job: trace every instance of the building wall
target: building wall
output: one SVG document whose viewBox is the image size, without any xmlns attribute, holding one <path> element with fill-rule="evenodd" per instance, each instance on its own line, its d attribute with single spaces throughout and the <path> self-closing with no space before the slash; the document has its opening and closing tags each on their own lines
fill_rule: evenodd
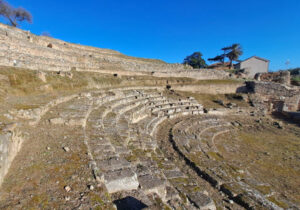
<svg viewBox="0 0 300 210">
<path fill-rule="evenodd" d="M 268 71 L 269 66 L 269 62 L 268 62 L 258 59 L 254 57 L 255 58 L 251 58 L 240 63 L 239 67 L 241 68 L 239 69 L 245 69 L 248 73 L 249 71 L 249 77 L 254 77 L 256 73 L 267 73 Z"/>
</svg>

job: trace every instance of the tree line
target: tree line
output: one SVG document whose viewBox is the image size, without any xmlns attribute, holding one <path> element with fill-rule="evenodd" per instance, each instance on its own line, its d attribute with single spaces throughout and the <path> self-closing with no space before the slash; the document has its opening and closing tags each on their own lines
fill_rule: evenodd
<svg viewBox="0 0 300 210">
<path fill-rule="evenodd" d="M 239 57 L 243 54 L 242 48 L 240 44 L 239 44 L 236 43 L 229 46 L 222 48 L 223 53 L 212 58 L 209 58 L 208 61 L 215 62 L 219 62 L 223 64 L 224 65 L 226 59 L 228 59 L 230 64 L 229 65 L 231 69 L 233 66 L 233 62 L 235 61 L 239 61 Z M 196 52 L 191 55 L 188 56 L 184 59 L 183 64 L 186 64 L 198 69 L 201 68 L 205 68 L 209 65 L 207 65 L 205 60 L 201 57 L 203 56 L 201 52 Z"/>
</svg>

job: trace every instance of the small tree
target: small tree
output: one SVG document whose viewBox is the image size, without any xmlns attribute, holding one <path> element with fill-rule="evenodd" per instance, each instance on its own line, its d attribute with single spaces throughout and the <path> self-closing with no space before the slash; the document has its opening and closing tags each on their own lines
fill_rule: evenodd
<svg viewBox="0 0 300 210">
<path fill-rule="evenodd" d="M 187 64 L 193 67 L 194 68 L 203 68 L 207 67 L 207 65 L 205 61 L 202 57 L 202 54 L 200 52 L 196 52 L 192 54 L 193 55 L 188 56 L 184 59 L 183 64 Z"/>
<path fill-rule="evenodd" d="M 225 58 L 228 58 L 230 62 L 230 68 L 232 68 L 233 61 L 238 61 L 238 59 L 243 53 L 242 49 L 240 44 L 232 44 L 231 46 L 225 47 L 221 49 L 224 53 L 213 58 L 210 58 L 207 60 L 212 61 L 218 61 L 223 63 L 224 65 Z"/>
<path fill-rule="evenodd" d="M 208 61 L 217 61 L 223 63 L 224 63 L 225 59 L 225 56 L 223 55 L 219 55 L 213 58 L 209 58 Z"/>
<path fill-rule="evenodd" d="M 230 68 L 232 68 L 233 61 L 238 61 L 238 59 L 243 53 L 242 49 L 240 44 L 232 44 L 231 46 L 223 48 L 225 54 L 228 59 L 229 59 L 230 63 Z"/>
<path fill-rule="evenodd" d="M 8 20 L 11 25 L 15 27 L 19 26 L 19 23 L 25 21 L 32 23 L 32 15 L 26 10 L 22 8 L 14 8 L 6 2 L 5 2 L 2 0 L 0 0 L 0 16 L 2 16 Z"/>
</svg>

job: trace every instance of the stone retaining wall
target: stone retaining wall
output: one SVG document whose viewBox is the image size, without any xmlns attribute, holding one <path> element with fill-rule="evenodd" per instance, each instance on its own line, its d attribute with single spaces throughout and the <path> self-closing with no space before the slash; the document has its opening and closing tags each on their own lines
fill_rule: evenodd
<svg viewBox="0 0 300 210">
<path fill-rule="evenodd" d="M 255 75 L 255 79 L 259 81 L 270 82 L 274 82 L 283 84 L 290 85 L 291 81 L 290 71 L 281 71 L 279 72 L 275 72 L 263 73 L 259 73 Z"/>
<path fill-rule="evenodd" d="M 249 92 L 254 93 L 261 97 L 261 99 L 267 103 L 268 103 L 270 111 L 299 111 L 300 101 L 300 88 L 295 86 L 290 86 L 277 83 L 273 82 L 247 82 L 246 85 L 247 87 Z"/>
<path fill-rule="evenodd" d="M 6 66 L 13 66 L 26 68 L 36 70 L 66 71 L 75 70 L 83 71 L 87 70 L 91 71 L 104 70 L 121 70 L 146 72 L 157 71 L 166 71 L 183 70 L 189 67 L 179 64 L 169 64 L 159 60 L 145 59 L 126 56 L 117 51 L 92 47 L 69 43 L 49 37 L 41 36 L 37 36 L 27 31 L 25 31 L 2 24 L 0 24 L 0 64 Z"/>
<path fill-rule="evenodd" d="M 244 85 L 244 83 L 225 84 L 218 84 L 214 83 L 216 84 L 212 84 L 194 85 L 172 85 L 172 89 L 176 90 L 177 91 L 184 91 L 196 93 L 207 94 L 228 94 L 237 93 L 238 91 L 238 89 L 242 88 Z"/>
<path fill-rule="evenodd" d="M 164 71 L 155 72 L 151 75 L 158 77 L 186 77 L 193 78 L 201 80 L 205 80 L 222 79 L 226 79 L 230 78 L 228 73 L 224 71 L 220 70 L 208 69 L 197 69 L 195 70 L 186 70 L 176 71 L 162 72 Z"/>
<path fill-rule="evenodd" d="M 0 134 L 0 185 L 2 184 L 4 176 L 5 176 L 14 158 L 17 154 L 21 147 L 22 142 L 23 142 L 22 138 L 15 132 L 3 132 L 1 133 Z"/>
<path fill-rule="evenodd" d="M 69 43 L 56 39 L 48 37 L 35 35 L 27 31 L 25 31 L 2 24 L 0 24 L 0 65 L 7 66 L 14 66 L 33 70 L 56 71 L 72 71 L 70 70 L 98 72 L 108 71 L 112 73 L 130 72 L 148 74 L 159 77 L 186 77 L 198 79 L 224 79 L 229 78 L 229 74 L 221 70 L 207 69 L 193 70 L 190 66 L 179 64 L 172 64 L 166 63 L 160 60 L 138 58 L 124 55 L 119 52 L 112 50 L 92 47 Z"/>
</svg>

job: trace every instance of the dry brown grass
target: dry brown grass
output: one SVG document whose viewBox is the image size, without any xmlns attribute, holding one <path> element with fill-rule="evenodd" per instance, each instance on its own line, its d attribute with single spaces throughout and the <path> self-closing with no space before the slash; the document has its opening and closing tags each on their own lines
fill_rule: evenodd
<svg viewBox="0 0 300 210">
<path fill-rule="evenodd" d="M 279 129 L 272 125 L 272 122 L 265 120 L 260 124 L 253 122 L 251 125 L 251 120 L 240 119 L 240 121 L 248 125 L 247 127 L 243 127 L 236 133 L 222 135 L 217 142 L 218 149 L 224 159 L 221 160 L 233 166 L 248 172 L 249 174 L 243 178 L 245 178 L 245 182 L 262 193 L 270 200 L 285 209 L 288 205 L 285 201 L 287 197 L 289 201 L 300 204 L 300 193 L 299 188 L 300 184 L 299 173 L 300 167 L 298 157 L 300 157 L 300 132 L 299 127 L 292 125 L 285 125 L 285 129 Z M 241 174 L 235 173 L 236 169 L 232 173 L 233 176 L 238 176 L 243 177 Z M 226 167 L 225 163 L 222 167 Z"/>
<path fill-rule="evenodd" d="M 45 84 L 39 77 L 36 71 L 12 67 L 0 67 L 0 77 L 1 81 L 0 86 L 0 100 L 6 104 L 17 109 L 26 109 L 33 106 L 37 106 L 40 104 L 46 103 L 51 99 L 56 97 L 98 88 L 126 87 L 127 86 L 160 86 L 164 87 L 168 84 L 171 85 L 175 84 L 178 85 L 193 84 L 197 85 L 199 84 L 203 85 L 220 84 L 232 84 L 240 81 L 228 80 L 206 80 L 200 81 L 189 78 L 159 78 L 145 75 L 141 76 L 115 76 L 111 74 L 107 74 L 91 72 L 80 72 L 72 71 L 73 77 L 62 76 L 56 72 L 45 72 L 47 81 Z M 202 100 L 199 101 L 207 102 L 211 101 L 216 96 L 210 96 L 199 96 L 195 97 Z"/>
<path fill-rule="evenodd" d="M 237 99 L 237 96 L 242 96 L 242 94 L 208 94 L 196 93 L 181 91 L 177 91 L 175 92 L 179 94 L 179 97 L 194 97 L 200 104 L 204 105 L 205 108 L 223 108 L 225 107 L 215 102 L 217 100 L 221 100 L 225 103 L 224 104 L 230 103 L 234 103 L 238 105 L 240 107 L 248 107 L 249 105 L 246 101 L 239 99 Z"/>
</svg>

